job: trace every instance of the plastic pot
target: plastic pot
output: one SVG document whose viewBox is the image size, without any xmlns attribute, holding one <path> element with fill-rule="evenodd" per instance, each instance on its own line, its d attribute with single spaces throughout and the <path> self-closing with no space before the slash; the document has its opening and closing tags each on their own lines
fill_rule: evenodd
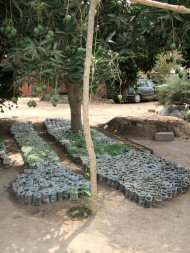
<svg viewBox="0 0 190 253">
<path fill-rule="evenodd" d="M 145 198 L 144 205 L 144 207 L 149 208 L 152 206 L 153 198 L 151 195 L 147 195 Z"/>
<path fill-rule="evenodd" d="M 33 196 L 33 205 L 37 206 L 41 205 L 41 194 L 37 194 Z"/>
<path fill-rule="evenodd" d="M 172 199 L 172 194 L 173 196 L 172 190 L 167 190 L 166 193 L 166 200 L 168 201 Z"/>
<path fill-rule="evenodd" d="M 24 200 L 24 204 L 31 204 L 32 202 L 33 194 L 30 192 L 26 192 L 25 195 Z"/>
<path fill-rule="evenodd" d="M 41 202 L 45 204 L 46 204 L 50 203 L 50 199 L 48 194 L 43 194 L 41 198 Z"/>
<path fill-rule="evenodd" d="M 64 190 L 63 193 L 63 199 L 69 199 L 70 198 L 70 194 L 68 193 L 69 192 Z"/>
<path fill-rule="evenodd" d="M 175 188 L 172 188 L 172 196 L 173 198 L 177 196 L 177 187 L 173 187 Z"/>
<path fill-rule="evenodd" d="M 120 191 L 124 193 L 125 193 L 125 187 L 124 182 L 120 181 L 119 187 L 119 191 Z"/>
<path fill-rule="evenodd" d="M 182 182 L 181 185 L 183 193 L 187 192 L 187 191 L 189 187 L 187 183 L 186 182 Z"/>
<path fill-rule="evenodd" d="M 59 201 L 63 199 L 63 192 L 59 191 L 57 193 L 57 200 Z"/>
<path fill-rule="evenodd" d="M 153 200 L 153 206 L 156 207 L 160 207 L 161 206 L 163 202 L 162 197 L 158 196 L 155 196 Z"/>
<path fill-rule="evenodd" d="M 177 186 L 177 194 L 182 194 L 183 192 L 182 188 L 179 186 Z"/>
<path fill-rule="evenodd" d="M 58 198 L 57 197 L 57 193 L 55 192 L 51 192 L 50 197 L 50 202 L 52 203 L 57 202 Z"/>
<path fill-rule="evenodd" d="M 101 184 L 102 182 L 102 178 L 103 178 L 101 174 L 98 173 L 97 175 L 97 179 Z"/>
<path fill-rule="evenodd" d="M 162 190 L 160 194 L 159 192 L 159 195 L 162 199 L 164 203 L 167 199 L 167 194 L 164 192 Z"/>
<path fill-rule="evenodd" d="M 78 194 L 72 193 L 70 193 L 70 199 L 71 201 L 75 201 L 79 199 L 79 198 Z"/>
<path fill-rule="evenodd" d="M 146 193 L 144 192 L 139 192 L 138 195 L 138 204 L 140 205 L 144 205 L 145 197 L 146 197 Z"/>
<path fill-rule="evenodd" d="M 112 184 L 112 178 L 109 176 L 107 180 L 107 183 L 110 187 Z"/>
<path fill-rule="evenodd" d="M 135 193 L 134 200 L 137 204 L 139 199 L 139 194 L 136 190 Z"/>
<path fill-rule="evenodd" d="M 135 189 L 131 188 L 129 190 L 129 198 L 130 200 L 134 200 L 136 192 Z"/>
<path fill-rule="evenodd" d="M 105 183 L 106 185 L 107 181 L 107 176 L 106 175 L 102 175 L 102 183 Z"/>
<path fill-rule="evenodd" d="M 125 190 L 124 193 L 126 198 L 129 198 L 130 188 L 130 186 L 125 186 Z"/>
<path fill-rule="evenodd" d="M 112 182 L 111 187 L 117 190 L 118 190 L 120 185 L 118 181 L 119 180 L 113 179 Z"/>
</svg>

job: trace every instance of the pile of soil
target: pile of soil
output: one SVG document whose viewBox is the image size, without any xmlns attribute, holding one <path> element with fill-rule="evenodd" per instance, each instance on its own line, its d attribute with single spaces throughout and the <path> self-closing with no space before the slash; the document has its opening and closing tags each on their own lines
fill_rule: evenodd
<svg viewBox="0 0 190 253">
<path fill-rule="evenodd" d="M 190 138 L 190 123 L 187 122 L 181 119 L 177 119 L 173 117 L 167 117 L 167 119 L 160 117 L 156 117 L 155 119 L 149 118 L 148 117 L 144 119 L 140 118 L 130 117 L 115 117 L 106 124 L 107 126 L 106 130 L 112 133 L 125 137 L 141 137 L 150 139 L 154 139 L 155 133 L 158 132 L 166 132 L 170 131 L 174 132 L 175 137 L 181 137 Z"/>
</svg>

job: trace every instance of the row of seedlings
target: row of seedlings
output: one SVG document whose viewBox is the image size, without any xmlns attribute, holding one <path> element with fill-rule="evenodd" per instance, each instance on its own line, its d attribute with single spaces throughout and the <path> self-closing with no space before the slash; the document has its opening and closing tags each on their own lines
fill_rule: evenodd
<svg viewBox="0 0 190 253">
<path fill-rule="evenodd" d="M 4 165 L 5 166 L 9 166 L 10 164 L 10 159 L 6 153 L 6 148 L 4 140 L 0 138 L 0 164 Z"/>
<path fill-rule="evenodd" d="M 57 155 L 49 146 L 38 134 L 34 129 L 32 123 L 30 122 L 17 122 L 19 123 L 14 123 L 11 127 L 11 133 L 13 134 L 15 139 L 22 151 L 24 159 L 27 165 L 31 166 L 29 167 L 34 167 L 40 164 L 45 163 L 57 163 L 59 162 L 59 158 Z"/>
<path fill-rule="evenodd" d="M 77 161 L 81 162 L 81 158 L 84 157 L 88 157 L 84 135 L 83 131 L 79 131 L 77 132 L 71 131 L 70 126 L 70 121 L 68 120 L 56 118 L 54 119 L 46 119 L 44 123 L 47 133 L 53 137 L 63 146 L 64 146 L 71 156 Z M 132 148 L 128 145 L 119 143 L 95 129 L 91 129 L 91 134 L 93 139 L 95 151 L 97 156 L 115 156 L 123 153 L 131 149 Z"/>
<path fill-rule="evenodd" d="M 111 154 L 105 153 L 101 154 L 97 154 L 97 166 L 98 180 L 103 183 L 105 183 L 111 187 L 118 189 L 125 194 L 126 197 L 145 207 L 160 207 L 167 201 L 171 200 L 179 194 L 184 193 L 189 189 L 190 183 L 190 171 L 176 164 L 167 161 L 163 158 L 151 154 L 133 150 L 134 149 L 123 150 L 122 154 Z M 73 145 L 77 143 L 68 137 L 73 134 L 70 129 L 70 121 L 59 119 L 46 119 L 45 124 L 48 133 L 52 136 L 67 149 L 72 156 L 72 149 L 76 149 L 79 147 Z M 89 160 L 87 155 L 85 155 L 78 153 L 73 157 L 80 160 L 84 167 L 89 168 Z M 95 141 L 100 138 L 102 142 L 109 139 L 109 138 L 101 133 L 98 133 L 95 137 Z M 83 133 L 78 133 L 83 136 Z M 109 140 L 110 143 L 113 140 Z"/>
<path fill-rule="evenodd" d="M 53 203 L 62 199 L 76 199 L 84 194 L 85 189 L 90 190 L 90 186 L 89 182 L 85 180 L 82 176 L 76 174 L 59 162 L 59 158 L 57 155 L 41 137 L 35 131 L 31 122 L 21 122 L 13 124 L 11 128 L 11 132 L 21 149 L 27 166 L 24 170 L 24 173 L 19 175 L 15 183 L 14 182 L 12 187 L 13 191 L 13 195 L 18 201 L 22 203 L 27 204 L 39 205 L 43 203 Z"/>
</svg>

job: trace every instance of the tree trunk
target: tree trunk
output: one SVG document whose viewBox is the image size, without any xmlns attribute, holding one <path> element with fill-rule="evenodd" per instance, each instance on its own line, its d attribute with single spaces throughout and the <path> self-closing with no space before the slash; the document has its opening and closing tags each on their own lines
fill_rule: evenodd
<svg viewBox="0 0 190 253">
<path fill-rule="evenodd" d="M 159 8 L 167 10 L 169 10 L 183 14 L 190 14 L 190 9 L 185 7 L 186 6 L 180 5 L 174 5 L 166 3 L 162 3 L 157 1 L 149 0 L 132 0 L 131 3 L 137 3 L 143 5 L 149 6 L 152 7 Z"/>
<path fill-rule="evenodd" d="M 97 182 L 96 161 L 96 157 L 92 140 L 90 131 L 89 118 L 89 89 L 90 71 L 91 65 L 92 49 L 93 41 L 94 27 L 94 23 L 95 13 L 96 7 L 99 2 L 98 0 L 91 0 L 90 5 L 88 20 L 88 30 L 86 48 L 86 55 L 84 71 L 83 84 L 83 123 L 85 138 L 87 148 L 89 156 L 90 166 L 91 184 L 92 194 L 92 198 L 91 207 L 93 212 L 96 212 L 97 208 Z"/>
<path fill-rule="evenodd" d="M 71 130 L 76 131 L 82 130 L 81 109 L 81 105 L 80 98 L 82 94 L 82 89 L 76 85 L 77 86 L 70 84 L 66 84 L 66 86 L 68 94 L 68 99 L 71 111 Z"/>
</svg>

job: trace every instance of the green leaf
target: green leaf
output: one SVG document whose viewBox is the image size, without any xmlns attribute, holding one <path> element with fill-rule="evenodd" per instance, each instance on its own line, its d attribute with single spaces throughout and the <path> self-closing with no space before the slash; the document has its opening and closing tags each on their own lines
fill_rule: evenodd
<svg viewBox="0 0 190 253">
<path fill-rule="evenodd" d="M 74 217 L 81 214 L 80 210 L 76 209 L 71 212 L 72 217 Z"/>
<path fill-rule="evenodd" d="M 92 194 L 90 190 L 86 189 L 83 190 L 85 191 L 83 191 L 88 198 L 92 198 Z"/>
<path fill-rule="evenodd" d="M 184 20 L 182 16 L 180 15 L 182 14 L 173 13 L 173 15 L 172 16 L 179 21 L 183 22 Z"/>
</svg>

